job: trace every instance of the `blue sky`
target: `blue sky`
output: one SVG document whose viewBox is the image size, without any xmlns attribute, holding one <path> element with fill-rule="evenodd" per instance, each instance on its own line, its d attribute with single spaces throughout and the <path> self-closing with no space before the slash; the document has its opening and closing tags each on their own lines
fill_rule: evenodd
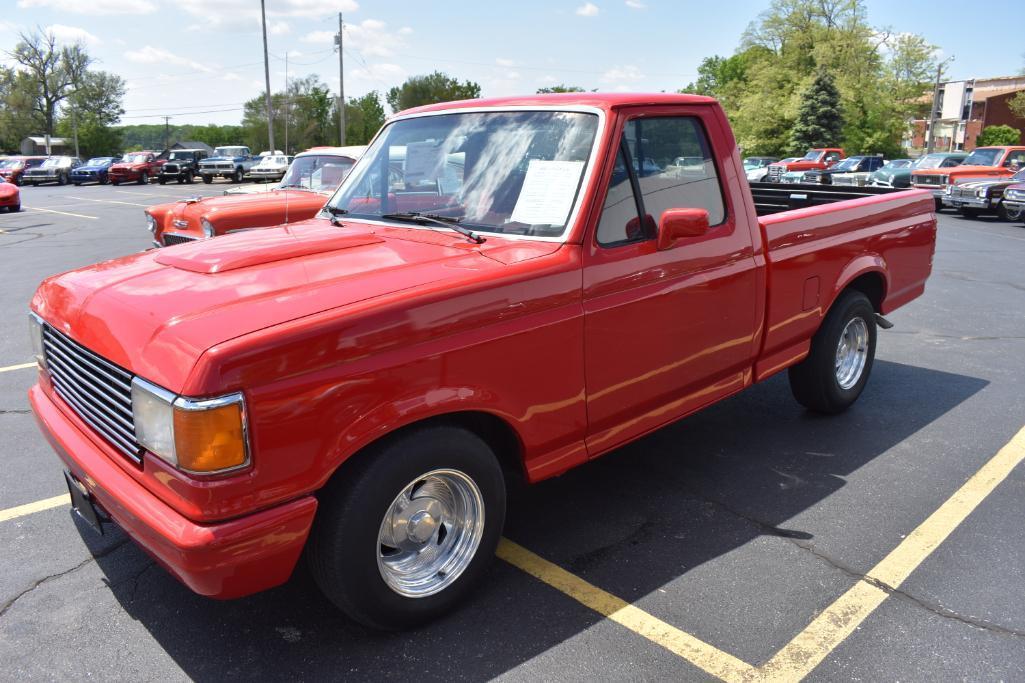
<svg viewBox="0 0 1025 683">
<path fill-rule="evenodd" d="M 565 83 L 603 90 L 659 91 L 677 89 L 694 79 L 702 57 L 733 52 L 746 25 L 768 6 L 768 0 L 730 0 L 709 11 L 710 3 L 687 0 L 523 0 L 513 3 L 452 0 L 432 3 L 398 0 L 267 0 L 272 87 L 279 90 L 285 82 L 284 55 L 289 54 L 291 76 L 317 74 L 336 91 L 339 61 L 331 46 L 339 11 L 345 12 L 346 32 L 345 75 L 347 96 L 385 90 L 411 75 L 438 70 L 480 83 L 485 97 L 529 93 L 546 84 Z M 122 75 L 129 84 L 124 123 L 159 123 L 163 114 L 170 114 L 174 123 L 237 123 L 242 103 L 263 90 L 263 73 L 258 0 L 0 0 L 0 51 L 12 49 L 20 29 L 49 28 L 62 40 L 82 40 L 99 62 L 98 67 Z M 953 79 L 1014 74 L 1025 68 L 1025 46 L 1021 39 L 1021 1 L 989 0 L 982 11 L 948 0 L 930 2 L 869 0 L 869 21 L 873 26 L 922 34 L 946 56 L 956 56 L 948 75 Z M 1017 18 L 999 23 L 994 17 Z"/>
</svg>

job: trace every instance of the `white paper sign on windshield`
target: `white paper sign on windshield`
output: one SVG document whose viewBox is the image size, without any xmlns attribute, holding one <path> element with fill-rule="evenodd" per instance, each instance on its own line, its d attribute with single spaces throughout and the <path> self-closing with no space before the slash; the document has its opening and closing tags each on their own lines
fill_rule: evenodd
<svg viewBox="0 0 1025 683">
<path fill-rule="evenodd" d="M 557 161 L 533 159 L 529 163 L 525 179 L 509 221 L 532 225 L 561 225 L 566 222 L 575 197 L 584 165 L 584 161 Z"/>
<path fill-rule="evenodd" d="M 414 183 L 424 180 L 431 180 L 435 179 L 442 162 L 442 146 L 431 141 L 410 143 L 406 147 L 406 156 L 404 172 L 404 180 L 409 183 Z"/>
</svg>

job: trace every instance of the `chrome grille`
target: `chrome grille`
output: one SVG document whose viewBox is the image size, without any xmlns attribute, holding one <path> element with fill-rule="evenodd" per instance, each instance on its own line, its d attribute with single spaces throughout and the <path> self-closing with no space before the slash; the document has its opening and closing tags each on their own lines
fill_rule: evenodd
<svg viewBox="0 0 1025 683">
<path fill-rule="evenodd" d="M 43 329 L 44 354 L 47 370 L 55 390 L 84 422 L 89 425 L 110 444 L 134 462 L 141 463 L 141 448 L 136 440 L 131 398 L 132 374 L 102 358 L 45 323 Z"/>
<path fill-rule="evenodd" d="M 172 163 L 168 163 L 163 165 L 164 172 L 169 173 L 177 173 L 179 169 L 178 164 Z"/>
<path fill-rule="evenodd" d="M 784 172 L 784 168 L 780 166 L 769 166 L 767 173 L 767 177 L 772 181 L 778 182 Z"/>
<path fill-rule="evenodd" d="M 965 198 L 974 198 L 976 195 L 976 190 L 968 188 L 955 186 L 951 188 L 951 195 L 956 197 Z"/>
<path fill-rule="evenodd" d="M 942 185 L 942 177 L 938 175 L 913 175 L 912 180 L 913 184 L 925 185 Z"/>
<path fill-rule="evenodd" d="M 169 246 L 187 243 L 197 240 L 199 238 L 193 236 L 171 233 L 164 233 L 162 237 L 164 246 Z"/>
</svg>

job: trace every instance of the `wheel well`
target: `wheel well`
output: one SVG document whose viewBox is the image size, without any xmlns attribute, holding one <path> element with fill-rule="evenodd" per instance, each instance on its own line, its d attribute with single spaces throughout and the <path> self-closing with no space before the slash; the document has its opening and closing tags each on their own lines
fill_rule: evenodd
<svg viewBox="0 0 1025 683">
<path fill-rule="evenodd" d="M 395 438 L 409 431 L 429 426 L 446 425 L 462 428 L 475 434 L 491 447 L 499 461 L 508 485 L 523 485 L 527 480 L 523 458 L 523 448 L 518 433 L 505 421 L 489 413 L 477 411 L 464 411 L 435 416 L 406 425 L 372 442 L 346 460 L 335 472 L 345 469 L 347 465 L 358 460 L 360 456 L 385 440 Z"/>
<path fill-rule="evenodd" d="M 853 289 L 861 292 L 868 298 L 876 312 L 881 312 L 881 306 L 885 293 L 885 282 L 881 274 L 874 272 L 870 272 L 862 275 L 854 279 L 845 289 Z"/>
</svg>

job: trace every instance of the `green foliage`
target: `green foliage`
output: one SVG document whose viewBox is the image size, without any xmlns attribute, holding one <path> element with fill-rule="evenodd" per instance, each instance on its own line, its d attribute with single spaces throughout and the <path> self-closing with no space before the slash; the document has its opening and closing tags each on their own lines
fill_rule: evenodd
<svg viewBox="0 0 1025 683">
<path fill-rule="evenodd" d="M 1008 103 L 1009 108 L 1016 117 L 1025 119 L 1025 91 L 1020 91 L 1009 100 Z"/>
<path fill-rule="evenodd" d="M 536 92 L 538 94 L 572 93 L 579 93 L 586 92 L 585 89 L 577 86 L 569 86 L 562 84 L 552 86 L 539 88 Z"/>
<path fill-rule="evenodd" d="M 306 77 L 290 80 L 287 93 L 283 92 L 274 93 L 271 99 L 274 124 L 275 147 L 291 154 L 311 147 L 337 143 L 337 125 L 332 126 L 332 120 L 337 121 L 337 116 L 332 117 L 333 98 L 327 86 L 314 74 Z M 242 125 L 244 142 L 255 152 L 269 149 L 265 96 L 261 94 L 245 103 Z"/>
<path fill-rule="evenodd" d="M 897 154 L 910 119 L 922 114 L 922 94 L 928 90 L 935 67 L 934 48 L 919 36 L 874 29 L 868 24 L 865 0 L 775 0 L 744 32 L 738 52 L 730 58 L 708 58 L 699 68 L 698 79 L 685 90 L 713 95 L 721 101 L 731 121 L 739 144 L 750 154 L 784 155 L 792 149 L 797 135 L 804 139 L 806 132 L 793 133 L 802 106 L 806 106 L 804 95 L 821 71 L 831 76 L 840 98 L 836 111 L 844 126 L 829 146 L 843 146 L 848 153 L 874 153 Z"/>
<path fill-rule="evenodd" d="M 976 140 L 976 146 L 998 146 L 1017 145 L 1021 143 L 1021 131 L 1010 126 L 1006 125 L 997 125 L 995 126 L 988 126 L 984 128 Z"/>
<path fill-rule="evenodd" d="M 177 142 L 186 141 L 202 142 L 213 147 L 221 145 L 243 144 L 243 128 L 237 125 L 212 125 L 172 125 L 167 128 L 168 135 L 167 146 L 172 145 Z M 165 149 L 165 124 L 134 124 L 119 127 L 114 130 L 122 136 L 122 150 L 129 151 L 147 149 Z"/>
<path fill-rule="evenodd" d="M 809 149 L 836 146 L 837 141 L 842 140 L 844 124 L 839 93 L 832 77 L 825 70 L 820 70 L 806 90 L 802 92 L 801 104 L 799 108 L 796 121 L 791 132 L 791 151 L 797 155 Z"/>
<path fill-rule="evenodd" d="M 410 77 L 402 85 L 391 88 L 386 95 L 386 101 L 394 113 L 414 107 L 449 101 L 480 98 L 481 89 L 478 83 L 468 81 L 461 82 L 437 71 L 430 74 Z"/>
<path fill-rule="evenodd" d="M 38 32 L 22 33 L 14 49 L 7 54 L 16 65 L 16 69 L 28 77 L 17 79 L 17 85 L 24 90 L 20 95 L 30 103 L 30 111 L 45 133 L 53 135 L 59 110 L 63 102 L 68 99 L 85 79 L 91 59 L 82 44 L 58 46 L 54 34 Z"/>
<path fill-rule="evenodd" d="M 359 98 L 350 98 L 346 105 L 346 145 L 363 145 L 368 143 L 384 123 L 386 116 L 378 91 L 373 91 Z M 334 126 L 337 130 L 338 116 L 336 110 L 333 115 Z"/>
</svg>

